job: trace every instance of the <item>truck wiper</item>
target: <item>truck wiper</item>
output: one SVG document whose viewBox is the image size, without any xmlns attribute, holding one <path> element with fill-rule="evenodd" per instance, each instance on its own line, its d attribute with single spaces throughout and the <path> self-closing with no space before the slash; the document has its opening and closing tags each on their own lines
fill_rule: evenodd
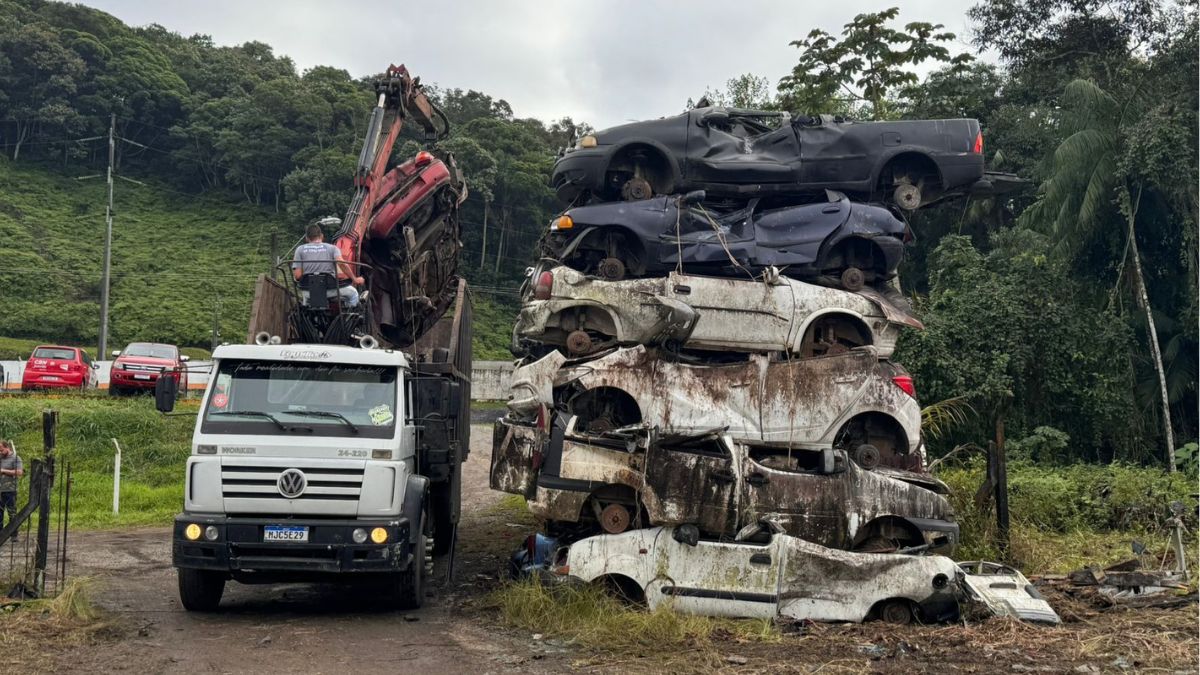
<svg viewBox="0 0 1200 675">
<path fill-rule="evenodd" d="M 327 418 L 337 419 L 341 421 L 346 425 L 355 433 L 359 433 L 358 427 L 346 417 L 340 413 L 329 411 L 288 411 L 288 414 L 300 416 L 320 417 Z"/>
<path fill-rule="evenodd" d="M 271 414 L 261 411 L 218 411 L 209 413 L 210 416 L 227 415 L 238 415 L 259 417 L 267 419 L 274 423 L 280 429 L 284 431 L 291 431 L 294 427 L 287 426 Z"/>
</svg>

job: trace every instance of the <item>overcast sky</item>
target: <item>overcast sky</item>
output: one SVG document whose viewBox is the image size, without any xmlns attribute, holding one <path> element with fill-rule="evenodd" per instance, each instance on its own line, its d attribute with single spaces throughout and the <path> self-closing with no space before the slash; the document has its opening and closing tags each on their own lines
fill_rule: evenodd
<svg viewBox="0 0 1200 675">
<path fill-rule="evenodd" d="M 290 56 L 301 70 L 320 64 L 347 69 L 354 77 L 380 72 L 390 63 L 403 63 L 426 83 L 477 90 L 508 101 L 517 116 L 551 120 L 566 116 L 603 128 L 629 120 L 653 118 L 679 112 L 689 97 L 698 98 L 707 87 L 721 88 L 729 78 L 748 72 L 769 77 L 773 87 L 795 64 L 799 52 L 788 44 L 818 27 L 835 34 L 856 14 L 900 5 L 899 23 L 925 21 L 940 23 L 960 37 L 951 51 L 975 51 L 970 45 L 966 12 L 974 0 L 899 0 L 883 4 L 861 0 L 818 2 L 798 0 L 693 0 L 689 1 L 639 0 L 517 2 L 508 0 L 467 0 L 456 2 L 221 0 L 85 0 L 83 4 L 101 9 L 134 26 L 156 23 L 183 35 L 208 34 L 221 46 L 256 40 L 272 45 L 276 54 Z"/>
</svg>

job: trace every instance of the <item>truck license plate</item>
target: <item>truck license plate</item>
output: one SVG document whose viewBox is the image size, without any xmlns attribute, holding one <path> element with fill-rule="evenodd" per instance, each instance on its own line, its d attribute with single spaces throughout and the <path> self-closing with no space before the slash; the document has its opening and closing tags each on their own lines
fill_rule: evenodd
<svg viewBox="0 0 1200 675">
<path fill-rule="evenodd" d="M 137 380 L 149 380 L 150 376 L 148 375 L 136 374 L 132 377 Z"/>
<path fill-rule="evenodd" d="M 264 526 L 263 542 L 308 542 L 308 527 L 304 526 Z"/>
</svg>

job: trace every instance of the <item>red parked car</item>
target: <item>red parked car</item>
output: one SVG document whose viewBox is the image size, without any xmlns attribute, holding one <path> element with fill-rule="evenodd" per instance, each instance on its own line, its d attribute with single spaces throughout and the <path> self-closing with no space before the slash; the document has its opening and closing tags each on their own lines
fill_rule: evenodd
<svg viewBox="0 0 1200 675">
<path fill-rule="evenodd" d="M 84 350 L 74 347 L 45 345 L 36 348 L 27 362 L 22 379 L 22 390 L 58 388 L 72 388 L 82 390 L 95 387 L 97 383 L 96 371 L 99 367 Z"/>
<path fill-rule="evenodd" d="M 111 352 L 115 359 L 110 370 L 109 383 L 109 392 L 114 395 L 154 389 L 156 382 L 164 370 L 175 371 L 170 375 L 178 380 L 178 391 L 182 394 L 186 393 L 187 385 L 187 375 L 183 365 L 190 357 L 180 355 L 178 348 L 174 345 L 155 343 L 142 343 L 136 342 L 128 344 L 124 350 Z"/>
</svg>

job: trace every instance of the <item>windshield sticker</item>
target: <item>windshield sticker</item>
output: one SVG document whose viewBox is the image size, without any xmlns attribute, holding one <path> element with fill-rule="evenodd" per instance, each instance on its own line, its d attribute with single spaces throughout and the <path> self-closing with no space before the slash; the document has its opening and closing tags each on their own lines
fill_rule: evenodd
<svg viewBox="0 0 1200 675">
<path fill-rule="evenodd" d="M 228 401 L 227 396 L 219 393 L 214 395 L 212 399 L 212 403 L 215 408 L 223 408 L 227 405 Z"/>
<path fill-rule="evenodd" d="M 389 405 L 382 404 L 369 410 L 369 416 L 372 422 L 376 426 L 384 426 L 393 422 L 394 416 Z"/>
</svg>

